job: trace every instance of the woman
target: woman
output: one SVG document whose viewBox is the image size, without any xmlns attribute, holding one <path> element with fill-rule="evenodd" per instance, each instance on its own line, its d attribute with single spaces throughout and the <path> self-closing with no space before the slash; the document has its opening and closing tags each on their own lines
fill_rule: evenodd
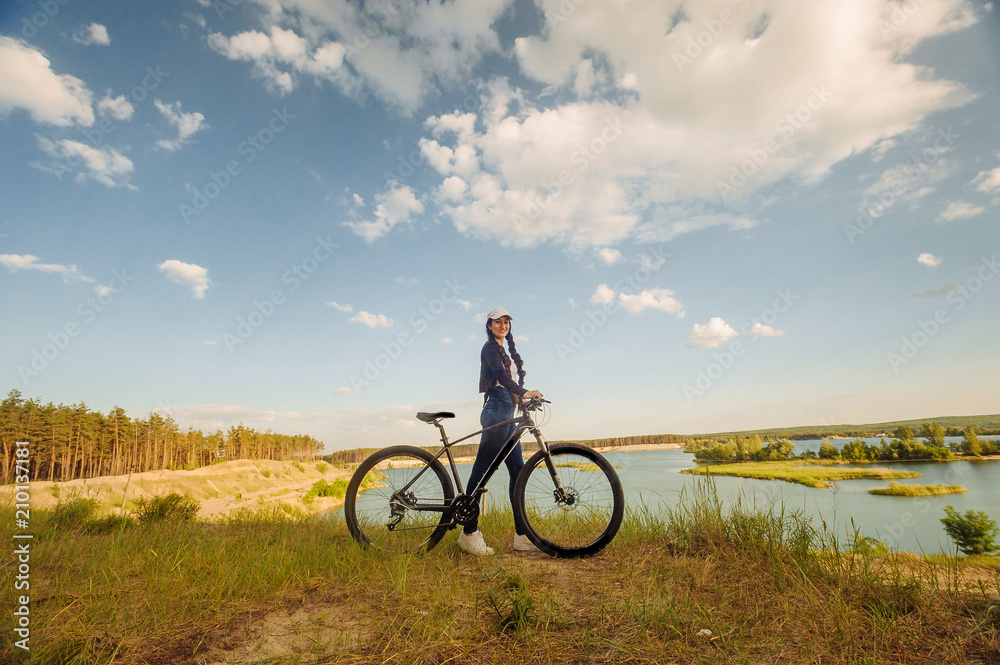
<svg viewBox="0 0 1000 665">
<path fill-rule="evenodd" d="M 489 312 L 486 324 L 487 338 L 481 353 L 480 392 L 485 393 L 485 401 L 480 421 L 484 428 L 512 419 L 514 415 L 514 395 L 524 401 L 543 394 L 536 390 L 526 390 L 523 386 L 525 373 L 522 360 L 516 349 L 510 329 L 511 317 L 505 309 L 497 307 Z M 471 489 L 478 484 L 514 428 L 513 424 L 483 432 L 467 488 Z M 465 551 L 478 556 L 492 555 L 495 551 L 486 545 L 476 520 L 465 527 L 458 540 L 459 547 Z M 518 442 L 505 461 L 510 476 L 509 490 L 512 506 L 516 480 L 519 472 L 524 465 L 521 446 Z M 515 534 L 512 547 L 518 551 L 533 551 L 537 550 L 524 533 L 524 527 L 515 513 Z M 517 383 L 512 379 L 514 365 L 519 376 Z M 509 357 L 504 348 L 505 339 L 510 352 Z"/>
</svg>

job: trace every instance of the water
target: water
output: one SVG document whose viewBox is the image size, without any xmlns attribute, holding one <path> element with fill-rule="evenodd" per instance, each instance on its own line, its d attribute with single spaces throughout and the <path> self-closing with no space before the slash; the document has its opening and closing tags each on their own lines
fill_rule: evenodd
<svg viewBox="0 0 1000 665">
<path fill-rule="evenodd" d="M 954 545 L 947 537 L 940 522 L 945 505 L 953 505 L 960 513 L 972 509 L 983 511 L 1000 523 L 1000 461 L 960 461 L 948 462 L 876 463 L 881 466 L 919 472 L 922 477 L 898 479 L 901 484 L 944 484 L 965 486 L 970 492 L 934 497 L 893 497 L 869 495 L 867 489 L 889 486 L 887 480 L 848 480 L 839 482 L 839 487 L 818 489 L 786 482 L 713 476 L 717 491 L 726 506 L 742 494 L 745 501 L 755 501 L 758 506 L 784 506 L 786 511 L 801 510 L 818 530 L 825 524 L 845 544 L 856 527 L 861 535 L 876 538 L 895 550 L 929 554 L 954 551 Z M 682 490 L 688 485 L 688 495 L 699 478 L 679 471 L 696 466 L 693 456 L 680 450 L 656 450 L 606 453 L 605 457 L 614 465 L 623 485 L 627 505 L 634 508 L 644 506 L 654 511 L 676 504 Z M 487 500 L 509 510 L 507 468 L 501 467 L 489 483 Z M 819 449 L 820 440 L 796 441 L 796 452 Z M 460 475 L 466 484 L 472 463 L 458 465 Z M 846 439 L 830 441 L 839 448 Z M 878 443 L 880 439 L 864 439 L 870 443 Z M 341 509 L 332 514 L 344 516 Z"/>
<path fill-rule="evenodd" d="M 893 497 L 870 495 L 868 489 L 888 486 L 888 480 L 846 480 L 831 488 L 817 489 L 786 482 L 714 476 L 717 491 L 724 502 L 730 502 L 741 493 L 748 500 L 755 500 L 759 506 L 784 506 L 786 510 L 801 510 L 817 529 L 825 523 L 845 543 L 856 527 L 862 535 L 877 538 L 892 548 L 908 552 L 932 554 L 954 551 L 954 545 L 947 537 L 939 520 L 944 516 L 943 507 L 950 504 L 961 512 L 971 509 L 982 510 L 1000 522 L 1000 461 L 959 461 L 947 463 L 922 462 L 904 463 L 880 463 L 876 465 L 922 473 L 921 477 L 896 480 L 902 484 L 938 484 L 961 485 L 970 490 L 966 493 L 932 497 Z M 696 465 L 692 455 L 679 450 L 609 453 L 605 456 L 616 466 L 625 491 L 627 504 L 634 507 L 640 505 L 656 510 L 675 504 L 683 488 L 696 482 L 696 477 L 679 472 Z M 796 447 L 798 453 L 807 448 L 818 449 L 820 441 L 800 441 Z"/>
</svg>

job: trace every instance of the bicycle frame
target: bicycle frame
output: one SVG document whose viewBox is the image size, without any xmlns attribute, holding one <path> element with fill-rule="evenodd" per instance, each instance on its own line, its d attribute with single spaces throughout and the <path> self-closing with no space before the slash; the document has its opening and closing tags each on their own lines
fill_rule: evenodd
<svg viewBox="0 0 1000 665">
<path fill-rule="evenodd" d="M 454 441 L 449 441 L 444 428 L 439 419 L 432 421 L 441 433 L 441 440 L 444 447 L 433 456 L 436 460 L 445 452 L 458 492 L 456 499 L 463 496 L 477 497 L 519 441 L 525 430 L 535 436 L 541 450 L 545 451 L 545 463 L 554 481 L 560 500 L 565 500 L 565 492 L 549 453 L 548 443 L 534 423 L 528 410 L 522 407 L 522 415 L 479 430 Z M 461 442 L 487 431 L 506 426 L 515 423 L 515 428 L 507 439 L 499 452 L 490 464 L 482 479 L 467 495 L 464 491 L 451 447 Z M 409 489 L 431 466 L 427 465 L 409 483 L 394 494 L 394 498 L 410 510 L 449 513 L 452 508 L 451 504 L 415 504 L 406 499 L 405 495 Z"/>
</svg>

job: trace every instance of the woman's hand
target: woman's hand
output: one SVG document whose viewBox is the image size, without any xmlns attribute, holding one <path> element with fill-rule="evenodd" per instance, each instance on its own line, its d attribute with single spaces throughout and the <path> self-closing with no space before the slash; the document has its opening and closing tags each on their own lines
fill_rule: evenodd
<svg viewBox="0 0 1000 665">
<path fill-rule="evenodd" d="M 537 390 L 531 390 L 526 392 L 522 395 L 522 399 L 526 401 L 537 397 L 542 398 L 542 393 Z"/>
</svg>

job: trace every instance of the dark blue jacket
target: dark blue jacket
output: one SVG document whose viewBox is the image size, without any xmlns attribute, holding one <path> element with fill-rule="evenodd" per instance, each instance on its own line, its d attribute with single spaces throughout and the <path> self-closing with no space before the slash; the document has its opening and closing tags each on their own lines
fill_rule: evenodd
<svg viewBox="0 0 1000 665">
<path fill-rule="evenodd" d="M 479 392 L 484 393 L 487 400 L 498 382 L 512 394 L 522 396 L 527 390 L 521 386 L 508 375 L 505 365 L 506 352 L 503 347 L 492 340 L 487 340 L 481 352 L 481 370 L 479 386 Z M 516 367 L 511 360 L 512 371 Z"/>
</svg>

